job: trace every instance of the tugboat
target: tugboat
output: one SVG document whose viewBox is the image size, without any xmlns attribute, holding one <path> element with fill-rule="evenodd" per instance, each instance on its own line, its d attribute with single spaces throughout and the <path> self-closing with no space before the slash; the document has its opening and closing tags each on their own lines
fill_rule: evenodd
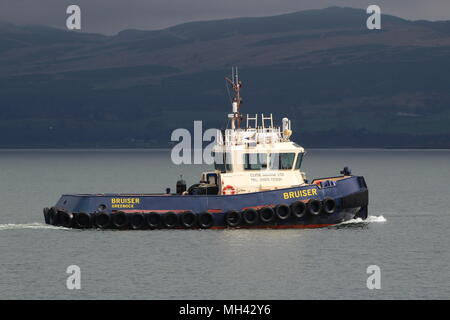
<svg viewBox="0 0 450 320">
<path fill-rule="evenodd" d="M 291 120 L 283 117 L 281 127 L 274 126 L 272 115 L 243 116 L 240 112 L 242 100 L 240 92 L 243 83 L 239 80 L 237 68 L 233 68 L 231 78 L 225 78 L 234 92 L 232 103 L 232 112 L 228 115 L 230 127 L 217 133 L 215 146 L 213 147 L 214 163 L 214 170 L 202 173 L 200 182 L 187 188 L 186 184 L 181 178 L 176 185 L 176 193 L 167 192 L 159 194 L 64 194 L 54 206 L 43 210 L 45 222 L 52 225 L 82 229 L 213 229 L 236 228 L 314 228 L 332 226 L 354 218 L 366 219 L 368 215 L 368 190 L 364 177 L 352 175 L 349 168 L 345 167 L 338 176 L 315 179 L 309 183 L 301 167 L 305 149 L 289 139 L 292 134 Z"/>
</svg>

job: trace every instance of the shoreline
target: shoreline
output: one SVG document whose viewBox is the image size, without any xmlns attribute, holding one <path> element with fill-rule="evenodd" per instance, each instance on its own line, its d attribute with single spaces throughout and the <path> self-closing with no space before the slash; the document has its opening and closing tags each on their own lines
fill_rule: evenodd
<svg viewBox="0 0 450 320">
<path fill-rule="evenodd" d="M 32 151 L 49 152 L 53 151 L 76 152 L 100 152 L 123 151 L 137 151 L 141 152 L 152 151 L 171 151 L 171 148 L 127 148 L 123 147 L 113 148 L 0 148 L 0 152 L 25 152 Z M 305 150 L 314 150 L 321 151 L 330 150 L 353 151 L 363 150 L 378 151 L 450 151 L 450 148 L 425 148 L 395 147 L 375 147 L 371 148 L 353 147 L 305 147 Z M 189 151 L 193 151 L 192 149 Z"/>
</svg>

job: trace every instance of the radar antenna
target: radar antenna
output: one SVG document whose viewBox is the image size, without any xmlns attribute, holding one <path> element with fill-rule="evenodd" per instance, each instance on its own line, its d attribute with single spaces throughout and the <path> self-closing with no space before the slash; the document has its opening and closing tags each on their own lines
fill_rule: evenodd
<svg viewBox="0 0 450 320">
<path fill-rule="evenodd" d="M 240 128 L 243 117 L 240 113 L 240 107 L 242 103 L 242 99 L 240 95 L 240 90 L 242 86 L 242 81 L 239 80 L 238 69 L 237 67 L 232 67 L 232 71 L 231 78 L 225 77 L 225 79 L 231 86 L 235 93 L 232 102 L 232 114 L 229 115 L 229 118 L 231 118 L 231 125 L 233 129 Z"/>
</svg>

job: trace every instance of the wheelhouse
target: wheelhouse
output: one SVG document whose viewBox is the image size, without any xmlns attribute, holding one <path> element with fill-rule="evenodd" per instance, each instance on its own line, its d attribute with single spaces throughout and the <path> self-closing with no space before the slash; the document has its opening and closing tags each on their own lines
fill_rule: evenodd
<svg viewBox="0 0 450 320">
<path fill-rule="evenodd" d="M 273 116 L 263 114 L 252 116 L 248 115 L 244 116 L 239 112 L 242 99 L 239 93 L 243 83 L 238 79 L 237 70 L 233 70 L 231 79 L 227 79 L 235 93 L 232 103 L 232 112 L 228 115 L 230 127 L 224 130 L 219 130 L 216 135 L 216 143 L 213 149 L 214 165 L 214 171 L 202 173 L 200 184 L 196 186 L 198 193 L 203 194 L 217 191 L 218 194 L 235 194 L 279 189 L 302 185 L 306 183 L 305 173 L 300 171 L 302 162 L 305 152 L 303 148 L 290 140 L 292 133 L 290 120 L 283 117 L 281 126 L 274 126 Z M 203 186 L 206 190 L 200 190 Z"/>
</svg>

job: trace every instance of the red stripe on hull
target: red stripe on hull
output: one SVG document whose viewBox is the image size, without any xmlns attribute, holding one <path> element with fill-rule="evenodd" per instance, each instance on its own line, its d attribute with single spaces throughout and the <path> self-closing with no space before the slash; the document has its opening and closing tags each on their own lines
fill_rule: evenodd
<svg viewBox="0 0 450 320">
<path fill-rule="evenodd" d="M 127 213 L 151 213 L 149 212 L 163 213 L 172 212 L 177 213 L 181 213 L 190 210 L 119 210 Z M 207 210 L 207 212 L 212 213 L 221 213 L 224 211 L 220 209 L 209 209 L 211 210 Z M 119 212 L 118 210 L 117 212 Z"/>
<path fill-rule="evenodd" d="M 313 224 L 309 225 L 269 225 L 249 226 L 245 226 L 233 227 L 233 228 L 226 226 L 214 226 L 209 229 L 228 229 L 226 228 L 233 229 L 302 229 L 317 228 L 321 228 L 335 225 L 337 224 Z"/>
<path fill-rule="evenodd" d="M 268 205 L 263 205 L 255 206 L 245 207 L 241 209 L 242 211 L 248 209 L 253 209 L 257 210 L 261 209 L 265 207 L 275 207 L 275 205 L 271 204 L 266 204 Z"/>
<path fill-rule="evenodd" d="M 165 213 L 169 212 L 180 213 L 187 211 L 188 210 L 120 210 L 116 212 L 118 212 L 121 211 L 127 213 L 148 213 L 152 212 L 161 213 Z"/>
</svg>

